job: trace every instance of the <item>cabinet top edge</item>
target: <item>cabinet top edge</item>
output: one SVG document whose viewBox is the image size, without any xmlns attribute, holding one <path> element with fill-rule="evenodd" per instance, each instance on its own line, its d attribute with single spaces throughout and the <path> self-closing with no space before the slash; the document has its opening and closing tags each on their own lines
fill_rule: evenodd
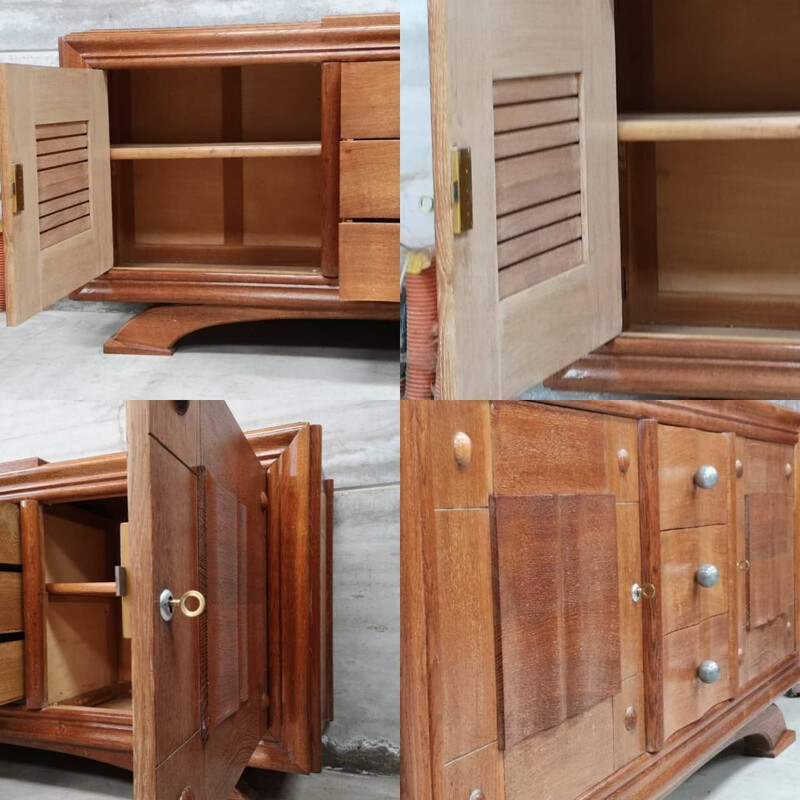
<svg viewBox="0 0 800 800">
<path fill-rule="evenodd" d="M 400 23 L 399 14 L 387 13 L 372 15 L 346 15 L 325 17 L 319 22 L 288 22 L 176 28 L 97 29 L 67 34 L 59 39 L 61 66 L 111 69 L 222 64 L 231 65 L 281 60 L 319 62 L 325 60 L 399 60 Z"/>
<path fill-rule="evenodd" d="M 760 400 L 551 400 L 543 404 L 632 418 L 652 418 L 662 423 L 695 428 L 712 432 L 729 432 L 746 437 L 788 444 L 796 444 L 800 433 L 800 413 Z"/>
</svg>

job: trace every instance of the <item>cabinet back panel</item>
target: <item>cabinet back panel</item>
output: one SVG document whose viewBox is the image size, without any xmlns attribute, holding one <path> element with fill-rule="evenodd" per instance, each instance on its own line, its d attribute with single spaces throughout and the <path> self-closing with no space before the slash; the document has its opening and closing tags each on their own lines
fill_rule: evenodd
<svg viewBox="0 0 800 800">
<path fill-rule="evenodd" d="M 134 165 L 134 219 L 136 244 L 203 244 L 212 245 L 224 243 L 223 159 L 195 160 L 138 161 Z"/>
<path fill-rule="evenodd" d="M 286 158 L 245 159 L 243 166 L 243 236 L 245 245 L 282 245 L 319 247 L 321 243 L 321 222 L 322 216 L 320 159 L 316 157 Z"/>
<path fill-rule="evenodd" d="M 237 67 L 199 67 L 114 71 L 109 86 L 113 143 L 164 144 L 207 143 L 229 141 L 319 141 L 321 134 L 321 67 L 317 64 L 280 64 Z"/>
<path fill-rule="evenodd" d="M 47 614 L 47 664 L 48 704 L 62 702 L 106 688 L 111 688 L 116 681 L 117 649 L 113 628 L 114 619 L 113 604 L 116 600 L 78 600 L 71 598 L 65 599 L 49 600 Z"/>
<path fill-rule="evenodd" d="M 800 141 L 757 141 L 751 142 L 664 143 L 656 146 L 656 172 L 658 251 L 658 289 L 663 292 L 730 293 L 748 295 L 772 295 L 800 294 L 800 276 L 796 267 L 800 259 L 800 229 L 797 224 L 796 210 L 800 205 L 800 182 L 795 178 L 800 164 Z"/>
<path fill-rule="evenodd" d="M 44 547 L 45 579 L 46 583 L 101 582 L 114 579 L 109 570 L 108 545 L 108 521 L 87 513 L 58 508 L 44 510 Z"/>
<path fill-rule="evenodd" d="M 797 57 L 797 43 L 800 38 L 800 7 L 795 0 L 701 0 L 653 0 L 653 50 L 656 111 L 764 111 L 795 110 L 800 108 L 800 61 Z"/>
<path fill-rule="evenodd" d="M 222 141 L 222 70 L 218 68 L 178 68 L 174 69 L 152 69 L 134 70 L 130 71 L 131 139 L 132 143 L 172 144 L 217 142 Z"/>
<path fill-rule="evenodd" d="M 317 64 L 282 64 L 278 65 L 254 65 L 241 68 L 241 93 L 242 133 L 244 141 L 319 141 L 321 136 L 321 66 Z"/>
</svg>

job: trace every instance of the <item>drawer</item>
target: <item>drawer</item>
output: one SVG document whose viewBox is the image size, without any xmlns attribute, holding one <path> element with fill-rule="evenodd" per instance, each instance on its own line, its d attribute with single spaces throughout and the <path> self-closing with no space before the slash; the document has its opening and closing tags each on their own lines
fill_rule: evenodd
<svg viewBox="0 0 800 800">
<path fill-rule="evenodd" d="M 342 222 L 339 227 L 339 276 L 340 298 L 346 301 L 375 301 L 400 302 L 399 272 L 400 248 L 400 223 L 374 223 Z"/>
<path fill-rule="evenodd" d="M 728 610 L 728 556 L 727 525 L 668 530 L 661 533 L 662 614 L 665 633 L 694 625 L 705 619 L 724 613 Z"/>
<path fill-rule="evenodd" d="M 660 525 L 662 530 L 697 527 L 725 523 L 727 519 L 728 483 L 728 439 L 726 434 L 718 434 L 668 426 L 659 426 L 658 439 L 659 463 Z M 717 471 L 717 481 L 713 488 L 701 488 L 698 470 L 702 467 L 710 467 Z"/>
<path fill-rule="evenodd" d="M 698 719 L 715 705 L 730 698 L 729 653 L 729 619 L 727 613 L 703 621 L 697 625 L 674 632 L 664 637 L 664 702 L 665 738 Z M 719 666 L 719 677 L 714 683 L 708 683 L 701 680 L 698 673 L 701 664 L 708 660 Z"/>
<path fill-rule="evenodd" d="M 0 705 L 10 703 L 21 699 L 24 695 L 23 648 L 23 640 L 0 643 Z"/>
<path fill-rule="evenodd" d="M 391 139 L 400 137 L 400 66 L 398 61 L 346 63 L 341 67 L 341 139 Z"/>
<path fill-rule="evenodd" d="M 400 165 L 399 140 L 341 141 L 340 148 L 340 218 L 345 219 L 399 219 L 400 214 L 399 173 Z"/>
<path fill-rule="evenodd" d="M 0 502 L 0 564 L 21 565 L 21 546 L 19 516 L 19 506 L 10 503 Z"/>
<path fill-rule="evenodd" d="M 23 630 L 22 591 L 21 574 L 17 572 L 0 572 L 0 634 L 19 632 Z"/>
</svg>

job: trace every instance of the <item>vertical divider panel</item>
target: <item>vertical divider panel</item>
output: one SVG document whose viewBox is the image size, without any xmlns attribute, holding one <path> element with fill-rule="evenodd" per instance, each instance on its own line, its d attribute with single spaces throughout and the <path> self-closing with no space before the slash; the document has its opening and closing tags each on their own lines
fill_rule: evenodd
<svg viewBox="0 0 800 800">
<path fill-rule="evenodd" d="M 20 504 L 20 519 L 22 550 L 22 575 L 24 623 L 25 695 L 27 709 L 43 709 L 47 704 L 47 641 L 46 620 L 47 598 L 44 568 L 44 536 L 42 508 L 37 500 L 22 500 Z"/>
<path fill-rule="evenodd" d="M 655 595 L 651 599 L 642 598 L 644 675 L 645 683 L 645 705 L 646 747 L 649 752 L 657 752 L 664 747 L 663 649 L 663 640 L 661 602 L 661 566 L 658 455 L 658 423 L 651 419 L 639 420 L 640 536 L 644 585 L 651 584 L 656 587 Z"/>
<path fill-rule="evenodd" d="M 737 552 L 738 539 L 737 516 L 737 488 L 736 461 L 737 441 L 735 434 L 727 434 L 728 454 L 728 496 L 727 535 L 728 557 L 727 561 L 729 641 L 729 659 L 728 672 L 731 697 L 736 697 L 738 693 L 739 677 L 738 659 L 739 639 L 739 614 Z"/>
<path fill-rule="evenodd" d="M 322 272 L 325 277 L 336 278 L 339 273 L 339 214 L 340 198 L 339 193 L 341 118 L 341 64 L 336 62 L 322 64 L 322 102 L 321 163 L 322 219 L 321 256 Z"/>
</svg>

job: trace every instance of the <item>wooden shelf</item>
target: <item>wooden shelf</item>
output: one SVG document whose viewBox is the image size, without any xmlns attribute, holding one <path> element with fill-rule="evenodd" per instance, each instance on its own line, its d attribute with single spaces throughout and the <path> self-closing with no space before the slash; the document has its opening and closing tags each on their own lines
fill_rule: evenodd
<svg viewBox="0 0 800 800">
<path fill-rule="evenodd" d="M 111 160 L 199 159 L 204 158 L 264 158 L 317 156 L 321 154 L 321 142 L 275 142 L 273 143 L 235 143 L 160 145 L 115 145 L 110 148 Z"/>
<path fill-rule="evenodd" d="M 800 112 L 729 114 L 720 113 L 710 114 L 648 114 L 620 115 L 618 122 L 618 140 L 624 142 L 700 141 L 775 139 L 800 139 Z"/>
<path fill-rule="evenodd" d="M 89 597 L 116 597 L 116 586 L 114 582 L 86 582 L 84 583 L 50 583 L 46 584 L 47 594 L 62 596 Z"/>
</svg>

